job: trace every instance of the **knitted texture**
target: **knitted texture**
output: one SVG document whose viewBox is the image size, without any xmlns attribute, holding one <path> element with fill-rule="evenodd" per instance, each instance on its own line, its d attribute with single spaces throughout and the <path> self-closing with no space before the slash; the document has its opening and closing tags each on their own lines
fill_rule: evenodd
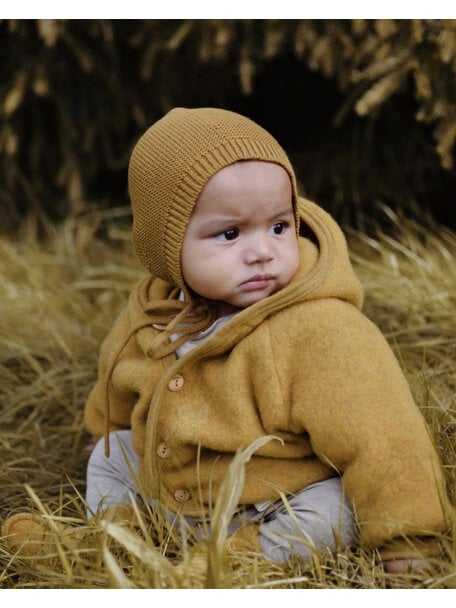
<svg viewBox="0 0 456 608">
<path fill-rule="evenodd" d="M 285 152 L 275 139 L 264 129 L 251 120 L 234 112 L 212 108 L 199 108 L 195 109 L 175 108 L 150 127 L 138 141 L 132 153 L 129 166 L 129 189 L 133 214 L 133 241 L 137 255 L 142 263 L 153 275 L 185 289 L 180 266 L 180 253 L 185 230 L 200 192 L 212 176 L 223 168 L 240 160 L 258 160 L 277 163 L 287 171 L 292 182 L 293 200 L 298 230 L 297 195 L 296 180 L 292 166 Z"/>
</svg>

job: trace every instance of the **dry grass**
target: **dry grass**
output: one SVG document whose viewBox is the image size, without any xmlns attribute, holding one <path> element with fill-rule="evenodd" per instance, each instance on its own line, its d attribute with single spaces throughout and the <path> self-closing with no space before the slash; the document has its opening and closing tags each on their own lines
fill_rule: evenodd
<svg viewBox="0 0 456 608">
<path fill-rule="evenodd" d="M 2 484 L 0 518 L 24 509 L 47 514 L 52 523 L 64 522 L 79 526 L 75 544 L 70 545 L 66 537 L 56 532 L 49 559 L 43 563 L 21 559 L 10 553 L 5 543 L 0 539 L 0 588 L 171 588 L 192 587 L 195 581 L 173 567 L 180 555 L 188 556 L 188 540 L 167 527 L 157 514 L 147 513 L 142 517 L 143 527 L 141 536 L 113 524 L 105 526 L 87 520 L 84 514 L 85 456 L 83 448 L 87 439 L 82 424 L 82 408 L 87 393 L 94 382 L 99 345 L 126 300 L 131 284 L 143 274 L 131 250 L 125 210 L 104 214 L 95 214 L 57 226 L 47 225 L 45 238 L 38 238 L 34 221 L 24 222 L 16 236 L 0 238 L 1 305 L 0 330 L 0 461 Z M 366 313 L 382 328 L 398 356 L 442 454 L 451 495 L 455 487 L 456 359 L 456 235 L 440 226 L 422 227 L 390 213 L 391 225 L 387 231 L 378 230 L 370 235 L 355 233 L 348 235 L 353 261 L 366 288 Z M 426 574 L 388 576 L 374 563 L 372 557 L 361 552 L 344 552 L 332 557 L 316 556 L 312 563 L 294 562 L 281 567 L 254 556 L 239 558 L 237 569 L 230 568 L 220 558 L 219 549 L 235 495 L 231 492 L 242 478 L 242 458 L 240 454 L 227 481 L 225 498 L 216 509 L 217 542 L 210 548 L 211 566 L 202 582 L 206 586 L 236 588 L 315 588 L 319 589 L 456 588 L 456 540 L 451 533 L 443 538 L 447 554 Z"/>
</svg>

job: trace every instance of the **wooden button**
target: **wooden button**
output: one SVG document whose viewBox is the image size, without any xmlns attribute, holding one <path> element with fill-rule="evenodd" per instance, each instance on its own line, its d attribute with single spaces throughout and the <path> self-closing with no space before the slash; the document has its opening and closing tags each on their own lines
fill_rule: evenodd
<svg viewBox="0 0 456 608">
<path fill-rule="evenodd" d="M 168 447 L 164 442 L 157 444 L 156 452 L 159 457 L 164 459 L 169 457 L 169 452 L 170 452 Z"/>
<path fill-rule="evenodd" d="M 170 390 L 174 392 L 181 390 L 184 384 L 184 379 L 181 375 L 177 375 L 171 379 L 168 384 L 169 391 Z"/>
<path fill-rule="evenodd" d="M 175 500 L 180 503 L 182 503 L 189 500 L 191 496 L 189 492 L 185 489 L 179 489 L 175 491 L 174 496 Z"/>
</svg>

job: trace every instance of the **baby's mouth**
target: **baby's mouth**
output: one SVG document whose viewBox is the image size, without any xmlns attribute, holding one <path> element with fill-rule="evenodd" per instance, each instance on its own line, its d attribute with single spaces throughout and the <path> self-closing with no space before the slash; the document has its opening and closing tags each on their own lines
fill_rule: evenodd
<svg viewBox="0 0 456 608">
<path fill-rule="evenodd" d="M 242 288 L 247 291 L 251 291 L 263 289 L 269 286 L 271 281 L 274 277 L 270 274 L 258 274 L 254 275 L 242 283 L 241 284 Z"/>
</svg>

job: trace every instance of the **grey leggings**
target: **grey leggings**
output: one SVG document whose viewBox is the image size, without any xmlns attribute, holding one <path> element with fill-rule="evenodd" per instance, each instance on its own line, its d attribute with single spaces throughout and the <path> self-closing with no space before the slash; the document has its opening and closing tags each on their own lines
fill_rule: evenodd
<svg viewBox="0 0 456 608">
<path fill-rule="evenodd" d="M 354 543 L 357 537 L 356 527 L 350 506 L 343 494 L 340 478 L 332 478 L 311 485 L 289 497 L 286 504 L 281 500 L 248 506 L 233 517 L 229 525 L 229 533 L 232 533 L 247 521 L 259 523 L 259 541 L 265 557 L 278 562 L 287 562 L 294 553 L 306 559 L 312 557 L 314 551 L 331 552 Z M 87 491 L 86 496 L 88 515 L 94 515 L 98 509 L 115 504 L 131 503 L 131 496 L 138 497 L 138 491 L 131 471 L 137 471 L 137 457 L 132 447 L 131 430 L 112 433 L 110 441 L 110 457 L 106 458 L 104 452 L 104 441 L 100 440 L 95 447 L 89 459 L 87 473 Z M 192 527 L 202 522 L 194 518 L 185 517 L 184 522 Z M 175 514 L 169 513 L 170 519 L 177 518 Z"/>
</svg>

